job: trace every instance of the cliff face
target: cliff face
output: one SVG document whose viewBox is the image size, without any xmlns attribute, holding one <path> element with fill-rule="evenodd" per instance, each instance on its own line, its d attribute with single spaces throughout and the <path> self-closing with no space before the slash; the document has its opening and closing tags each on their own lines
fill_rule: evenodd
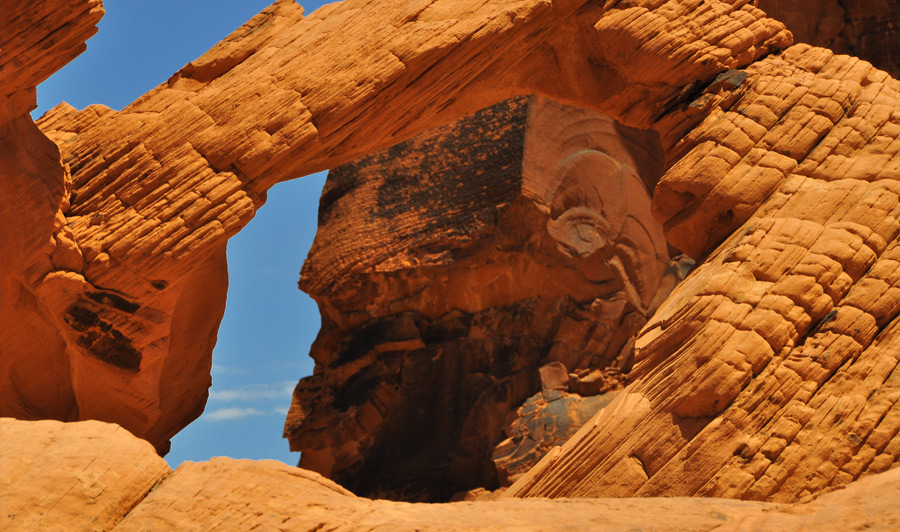
<svg viewBox="0 0 900 532">
<path fill-rule="evenodd" d="M 446 501 L 456 491 L 498 484 L 491 456 L 511 412 L 542 387 L 538 367 L 556 362 L 563 378 L 595 369 L 618 375 L 631 368 L 634 337 L 666 293 L 658 293 L 669 261 L 661 227 L 651 218 L 649 190 L 662 173 L 663 157 L 657 133 L 627 128 L 597 113 L 535 97 L 507 100 L 464 119 L 331 171 L 323 191 L 317 233 L 299 284 L 318 301 L 324 325 L 312 349 L 317 369 L 298 384 L 285 430 L 293 450 L 302 450 L 301 467 L 319 471 L 359 494 Z M 607 387 L 621 387 L 621 380 L 613 376 Z"/>
<path fill-rule="evenodd" d="M 692 84 L 713 79 L 719 72 L 745 64 L 789 42 L 783 27 L 751 7 L 717 3 L 712 12 L 677 2 L 650 17 L 678 27 L 694 17 L 696 32 L 638 49 L 639 27 L 647 22 L 572 3 L 550 4 L 536 0 L 474 2 L 466 9 L 442 1 L 416 4 L 352 0 L 327 7 L 304 19 L 296 2 L 280 0 L 215 47 L 119 113 L 96 107 L 77 112 L 63 105 L 40 121 L 44 132 L 59 141 L 64 162 L 71 168 L 72 187 L 43 208 L 61 228 L 35 226 L 34 235 L 45 243 L 53 234 L 55 264 L 45 264 L 18 299 L 23 326 L 7 333 L 6 344 L 23 346 L 4 368 L 4 413 L 26 418 L 101 419 L 116 422 L 165 450 L 169 438 L 202 411 L 209 382 L 209 359 L 225 296 L 224 243 L 253 216 L 272 184 L 353 160 L 512 96 L 538 93 L 601 110 L 634 126 L 645 127 Z M 24 183 L 14 193 L 42 206 L 51 195 Z M 53 367 L 55 372 L 36 379 L 25 367 Z M 734 40 L 720 33 L 745 28 L 751 38 Z M 24 265 L 45 255 L 32 249 L 15 264 Z M 21 330 L 39 331 L 40 342 L 18 339 Z M 9 206 L 3 214 L 16 221 L 16 206 Z M 709 43 L 697 48 L 701 34 Z M 36 357 L 28 350 L 42 345 Z M 23 142 L 13 135 L 9 145 Z"/>
<path fill-rule="evenodd" d="M 100 12 L 94 2 L 43 3 L 50 25 L 5 8 L 2 15 L 28 31 L 3 33 L 5 52 L 49 44 L 47 61 L 3 63 L 2 356 L 0 363 L 3 414 L 26 418 L 112 420 L 164 450 L 169 437 L 199 414 L 205 402 L 210 353 L 225 300 L 225 241 L 249 221 L 273 183 L 356 160 L 511 97 L 538 94 L 658 133 L 668 168 L 654 188 L 650 210 L 669 242 L 699 261 L 693 273 L 665 300 L 638 335 L 630 385 L 574 437 L 511 488 L 514 495 L 715 495 L 788 501 L 892 467 L 900 457 L 898 371 L 900 332 L 900 122 L 898 81 L 862 61 L 791 41 L 788 31 L 746 1 L 543 2 L 346 0 L 304 18 L 294 1 L 280 0 L 210 51 L 124 110 L 58 108 L 41 121 L 42 130 L 59 143 L 71 182 L 51 142 L 26 117 L 33 88 L 92 28 Z M 595 300 L 630 333 L 639 325 L 624 318 L 652 310 L 653 262 L 626 268 L 627 249 L 660 249 L 634 242 L 607 254 L 598 235 L 621 220 L 585 186 L 583 162 L 609 169 L 604 149 L 558 164 L 566 148 L 547 148 L 548 174 L 502 173 L 472 220 L 456 219 L 435 248 L 426 233 L 393 249 L 398 262 L 376 253 L 333 266 L 310 265 L 308 288 L 324 303 L 326 329 L 315 351 L 318 363 L 339 369 L 300 386 L 288 431 L 309 437 L 312 460 L 325 471 L 368 462 L 354 446 L 371 451 L 392 437 L 386 427 L 415 424 L 417 411 L 387 423 L 383 404 L 422 396 L 395 368 L 403 362 L 424 382 L 440 381 L 431 371 L 458 363 L 439 356 L 444 341 L 489 354 L 488 365 L 451 371 L 457 386 L 473 393 L 447 396 L 487 412 L 491 423 L 538 388 L 536 379 L 503 371 L 503 364 L 535 367 L 552 360 L 570 372 L 602 350 L 575 345 L 543 318 L 591 322 L 599 310 L 584 306 Z M 442 294 L 437 275 L 492 255 L 503 258 L 502 270 L 451 274 L 491 298 Z M 360 299 L 328 291 L 328 278 L 363 288 L 371 277 L 386 281 L 384 294 L 371 294 L 373 317 L 358 313 Z M 417 213 L 407 222 L 372 190 L 374 211 L 412 231 L 431 218 Z M 317 414 L 302 390 L 336 393 L 335 411 Z M 504 335 L 541 345 L 566 344 L 557 356 L 502 344 Z M 534 274 L 532 263 L 569 261 L 559 278 Z M 572 300 L 570 308 L 528 307 L 521 302 L 537 295 L 546 302 Z M 434 202 L 399 185 L 381 197 Z M 397 304 L 396 294 L 425 280 L 435 286 Z M 343 433 L 313 425 L 339 418 Z M 459 411 L 459 405 L 430 404 L 433 413 Z M 491 286 L 534 289 L 536 294 L 496 291 Z M 557 181 L 564 193 L 529 186 Z M 635 188 L 641 182 L 626 173 L 618 183 Z M 483 419 L 476 416 L 447 426 L 464 427 Z M 332 188 L 336 212 L 345 192 Z M 340 344 L 337 329 L 359 344 Z M 537 258 L 515 254 L 531 244 Z M 334 248 L 321 256 L 354 257 Z"/>
<path fill-rule="evenodd" d="M 787 501 L 891 467 L 898 461 L 900 328 L 900 142 L 900 83 L 862 61 L 800 44 L 745 69 L 735 92 L 712 85 L 690 105 L 727 101 L 680 142 L 688 150 L 661 179 L 654 198 L 654 210 L 666 227 L 668 240 L 705 259 L 672 294 L 637 338 L 633 385 L 556 455 L 537 467 L 511 491 L 519 495 L 572 496 L 699 495 Z"/>
</svg>

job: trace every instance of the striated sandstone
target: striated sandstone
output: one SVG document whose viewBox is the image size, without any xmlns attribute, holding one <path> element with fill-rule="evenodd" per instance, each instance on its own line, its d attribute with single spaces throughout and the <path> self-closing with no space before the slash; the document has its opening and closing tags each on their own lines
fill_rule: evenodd
<svg viewBox="0 0 900 532">
<path fill-rule="evenodd" d="M 791 500 L 891 467 L 898 458 L 898 218 L 899 82 L 862 61 L 804 45 L 792 46 L 786 29 L 746 1 L 652 0 L 606 3 L 475 0 L 416 2 L 350 0 L 325 7 L 303 20 L 295 3 L 281 0 L 221 44 L 121 112 L 69 113 L 47 131 L 59 140 L 73 179 L 70 190 L 50 144 L 27 122 L 3 116 L 3 196 L 22 199 L 3 203 L 3 314 L 17 316 L 15 328 L 3 319 L 2 412 L 25 417 L 99 418 L 117 421 L 163 450 L 167 439 L 199 413 L 205 400 L 209 356 L 224 297 L 224 242 L 250 219 L 272 183 L 348 162 L 512 96 L 536 93 L 605 113 L 625 124 L 659 131 L 669 170 L 654 190 L 653 210 L 671 243 L 702 262 L 667 300 L 638 338 L 634 382 L 560 451 L 508 492 L 550 495 L 699 494 Z M 70 123 L 97 120 L 79 133 Z"/>
<path fill-rule="evenodd" d="M 330 171 L 320 204 L 318 231 L 303 270 L 299 285 L 318 301 L 324 325 L 310 353 L 316 361 L 315 374 L 300 381 L 284 428 L 292 449 L 302 451 L 300 466 L 322 473 L 358 494 L 436 501 L 477 486 L 497 487 L 491 455 L 510 414 L 530 395 L 554 385 L 540 382 L 551 366 L 567 381 L 569 372 L 605 369 L 617 374 L 631 368 L 634 337 L 653 311 L 668 261 L 662 230 L 651 217 L 649 190 L 662 172 L 662 155 L 656 133 L 627 128 L 600 114 L 532 97 L 507 100 L 454 123 Z"/>
<path fill-rule="evenodd" d="M 12 2 L 0 9 L 0 47 L 3 51 L 0 67 L 0 202 L 0 317 L 0 414 L 31 418 L 78 419 L 78 410 L 71 382 L 70 366 L 64 354 L 65 342 L 61 336 L 59 321 L 41 309 L 38 292 L 45 273 L 56 269 L 55 263 L 77 263 L 81 258 L 62 213 L 69 205 L 70 175 L 61 163 L 59 148 L 41 133 L 28 114 L 36 107 L 36 85 L 84 50 L 84 41 L 97 31 L 95 26 L 103 13 L 100 0 L 82 0 L 65 3 L 47 2 L 36 3 Z"/>
<path fill-rule="evenodd" d="M 708 255 L 666 301 L 637 338 L 633 384 L 556 454 L 539 465 L 507 493 L 522 495 L 569 496 L 696 495 L 788 501 L 889 468 L 900 461 L 900 214 L 900 83 L 860 60 L 799 44 L 709 88 L 689 105 L 719 106 L 668 154 L 683 154 L 660 180 L 653 203 L 671 241 L 696 256 Z"/>
<path fill-rule="evenodd" d="M 42 357 L 67 363 L 70 369 L 43 378 L 43 388 L 59 389 L 60 405 L 37 393 L 19 397 L 33 379 L 27 371 L 4 370 L 4 413 L 21 417 L 92 418 L 116 421 L 164 451 L 169 437 L 200 413 L 205 402 L 210 354 L 225 295 L 224 245 L 264 202 L 266 190 L 276 182 L 347 162 L 509 97 L 537 93 L 602 110 L 632 126 L 645 127 L 722 71 L 742 67 L 789 44 L 787 30 L 747 3 L 708 2 L 699 7 L 692 1 L 652 2 L 623 9 L 566 2 L 474 0 L 463 5 L 448 1 L 351 0 L 327 6 L 304 19 L 296 2 L 280 0 L 200 58 L 120 112 L 55 110 L 40 125 L 58 140 L 73 177 L 71 191 L 51 203 L 64 225 L 35 230 L 45 242 L 52 239 L 56 262 L 33 268 L 20 318 L 47 338 Z M 16 349 L 15 363 L 24 366 L 29 343 L 12 332 L 3 341 Z M 28 201 L 44 202 L 49 195 L 36 190 Z M 694 123 L 689 119 L 673 129 L 688 130 Z"/>
<path fill-rule="evenodd" d="M 690 498 L 640 499 L 504 500 L 442 504 L 412 504 L 360 498 L 317 474 L 272 461 L 256 461 L 219 458 L 200 463 L 186 463 L 173 472 L 139 467 L 162 462 L 149 445 L 116 426 L 97 422 L 59 423 L 3 420 L 3 453 L 0 457 L 3 497 L 0 501 L 4 531 L 45 530 L 92 531 L 240 531 L 262 529 L 293 531 L 333 530 L 338 531 L 515 531 L 598 530 L 644 532 L 667 532 L 714 529 L 725 532 L 775 530 L 790 532 L 807 531 L 892 530 L 900 527 L 895 503 L 900 494 L 900 469 L 869 477 L 854 485 L 803 504 L 782 504 Z M 123 505 L 125 486 L 137 472 L 152 472 L 134 495 Z M 26 463 L 29 475 L 19 475 L 9 484 L 10 469 Z M 148 495 L 147 490 L 159 476 L 166 476 Z M 116 457 L 115 466 L 110 470 L 111 457 Z M 117 456 L 109 448 L 125 453 Z"/>
</svg>

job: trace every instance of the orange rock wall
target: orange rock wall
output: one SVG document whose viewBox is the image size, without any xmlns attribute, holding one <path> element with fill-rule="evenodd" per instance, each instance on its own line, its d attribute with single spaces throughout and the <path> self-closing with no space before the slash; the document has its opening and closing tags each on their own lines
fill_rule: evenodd
<svg viewBox="0 0 900 532">
<path fill-rule="evenodd" d="M 39 301 L 49 287 L 44 284 L 48 275 L 62 264 L 77 262 L 81 259 L 61 212 L 68 208 L 71 179 L 67 169 L 61 164 L 59 148 L 38 130 L 28 114 L 36 107 L 35 86 L 84 50 L 84 41 L 96 32 L 95 25 L 104 12 L 98 0 L 84 0 L 60 4 L 48 2 L 33 5 L 23 2 L 10 3 L 2 8 L 2 59 L 0 63 L 0 193 L 0 239 L 2 246 L 0 257 L 0 344 L 0 408 L 5 415 L 16 414 L 25 418 L 77 419 L 79 414 L 71 382 L 71 370 L 65 353 L 66 343 L 61 333 L 62 319 Z"/>
</svg>

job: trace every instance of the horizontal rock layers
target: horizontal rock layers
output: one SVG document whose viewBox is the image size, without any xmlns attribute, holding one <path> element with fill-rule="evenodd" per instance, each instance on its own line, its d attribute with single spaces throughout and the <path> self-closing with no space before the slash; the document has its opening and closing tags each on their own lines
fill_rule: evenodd
<svg viewBox="0 0 900 532">
<path fill-rule="evenodd" d="M 318 233 L 302 272 L 300 286 L 318 301 L 324 325 L 312 349 L 316 374 L 299 382 L 284 430 L 293 450 L 303 451 L 300 466 L 320 472 L 359 494 L 446 501 L 453 493 L 480 486 L 497 487 L 491 455 L 511 411 L 542 387 L 538 367 L 556 361 L 565 377 L 576 370 L 605 369 L 616 372 L 631 368 L 634 338 L 661 299 L 660 288 L 669 261 L 661 227 L 651 218 L 649 190 L 662 173 L 663 156 L 657 133 L 623 127 L 601 114 L 534 97 L 507 100 L 457 122 L 330 171 L 320 204 Z"/>
<path fill-rule="evenodd" d="M 790 505 L 710 499 L 650 499 L 510 500 L 440 504 L 410 504 L 358 498 L 320 475 L 275 462 L 216 458 L 208 462 L 186 463 L 171 474 L 150 446 L 115 425 L 93 422 L 59 423 L 2 420 L 4 438 L 0 456 L 0 486 L 2 490 L 0 527 L 9 532 L 64 529 L 73 532 L 103 530 L 126 531 L 182 531 L 278 529 L 289 531 L 335 530 L 411 531 L 616 530 L 667 532 L 702 528 L 732 531 L 778 530 L 788 532 L 808 531 L 889 530 L 900 526 L 895 503 L 900 494 L 900 469 L 876 476 L 808 503 Z M 110 456 L 118 457 L 114 470 L 108 470 Z M 47 504 L 47 494 L 52 493 L 54 504 Z"/>
</svg>

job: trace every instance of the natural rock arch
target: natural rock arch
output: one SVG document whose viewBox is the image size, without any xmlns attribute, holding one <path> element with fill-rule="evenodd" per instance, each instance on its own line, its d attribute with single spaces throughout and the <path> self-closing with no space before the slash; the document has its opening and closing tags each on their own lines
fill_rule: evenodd
<svg viewBox="0 0 900 532">
<path fill-rule="evenodd" d="M 115 421 L 164 449 L 168 439 L 203 409 L 212 344 L 219 317 L 199 310 L 224 306 L 224 242 L 249 220 L 273 183 L 337 165 L 511 96 L 534 93 L 607 113 L 629 125 L 659 130 L 671 165 L 654 192 L 655 211 L 670 242 L 704 262 L 665 304 L 639 341 L 638 383 L 514 492 L 547 495 L 708 494 L 789 499 L 889 467 L 897 460 L 898 397 L 894 391 L 900 338 L 898 323 L 900 124 L 897 81 L 862 61 L 808 46 L 790 46 L 790 34 L 747 1 L 697 0 L 594 2 L 567 1 L 373 2 L 346 0 L 301 19 L 296 3 L 280 0 L 223 42 L 123 111 L 58 109 L 39 124 L 59 144 L 72 176 L 69 186 L 58 169 L 49 190 L 36 190 L 4 174 L 3 194 L 30 194 L 26 201 L 43 205 L 30 232 L 15 243 L 20 252 L 4 258 L 3 314 L 15 309 L 33 323 L 27 330 L 2 330 L 4 415 Z M 27 387 L 62 359 L 70 365 L 50 386 L 53 392 Z M 843 444 L 821 451 L 817 430 Z M 42 351 L 31 347 L 41 332 L 55 331 Z M 24 137 L 4 122 L 4 142 Z M 4 207 L 4 227 L 17 211 Z"/>
</svg>

